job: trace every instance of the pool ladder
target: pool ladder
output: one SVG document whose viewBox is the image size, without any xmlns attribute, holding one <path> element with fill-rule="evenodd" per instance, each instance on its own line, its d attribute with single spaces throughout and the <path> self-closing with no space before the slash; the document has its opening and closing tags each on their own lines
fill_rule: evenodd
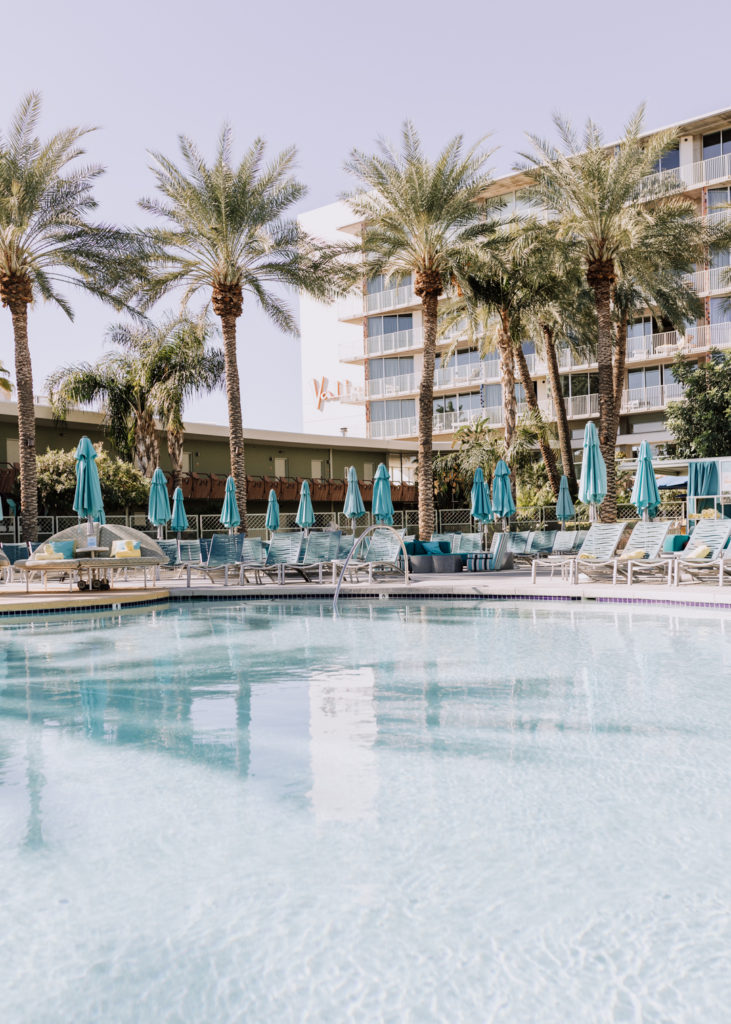
<svg viewBox="0 0 731 1024">
<path fill-rule="evenodd" d="M 339 616 L 338 607 L 338 600 L 341 586 L 349 564 L 355 552 L 361 544 L 364 539 L 371 533 L 377 530 L 381 531 L 386 530 L 393 532 L 398 538 L 401 548 L 404 561 L 404 582 L 408 584 L 409 580 L 409 566 L 408 557 L 403 539 L 402 537 L 394 527 L 384 524 L 373 524 L 366 529 L 356 540 L 346 558 L 340 573 L 336 586 L 333 599 L 333 610 L 335 618 Z"/>
</svg>

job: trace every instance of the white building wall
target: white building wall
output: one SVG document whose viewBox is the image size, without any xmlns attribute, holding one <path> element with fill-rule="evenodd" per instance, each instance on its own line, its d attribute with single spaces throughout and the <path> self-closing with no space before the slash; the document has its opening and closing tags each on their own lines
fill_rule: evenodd
<svg viewBox="0 0 731 1024">
<path fill-rule="evenodd" d="M 337 317 L 337 306 L 324 304 L 300 294 L 300 311 L 303 427 L 304 432 L 328 435 L 340 435 L 345 429 L 348 436 L 366 437 L 365 409 L 363 405 L 348 404 L 337 397 L 351 389 L 364 387 L 363 366 L 341 363 L 338 354 L 341 345 L 358 345 L 362 338 L 362 326 L 340 323 Z M 301 215 L 299 221 L 303 228 L 313 235 L 327 241 L 342 241 L 348 238 L 337 229 L 355 219 L 345 203 L 338 202 Z"/>
</svg>

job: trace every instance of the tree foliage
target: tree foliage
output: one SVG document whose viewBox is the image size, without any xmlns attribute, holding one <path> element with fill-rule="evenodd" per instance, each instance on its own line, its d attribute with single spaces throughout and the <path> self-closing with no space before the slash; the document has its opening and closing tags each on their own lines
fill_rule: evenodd
<svg viewBox="0 0 731 1024">
<path fill-rule="evenodd" d="M 731 452 L 731 354 L 724 354 L 712 349 L 710 360 L 700 365 L 685 361 L 679 356 L 673 367 L 674 378 L 685 387 L 684 400 L 669 404 L 666 414 L 667 425 L 675 440 L 677 455 L 683 458 L 706 458 L 727 455 Z"/>
<path fill-rule="evenodd" d="M 129 509 L 139 509 L 146 506 L 149 492 L 149 481 L 130 463 L 107 453 L 101 444 L 95 444 L 98 456 L 96 461 L 106 512 Z M 56 450 L 49 450 L 37 457 L 38 487 L 39 502 L 46 515 L 71 514 L 76 484 L 76 471 L 75 450 Z"/>
</svg>

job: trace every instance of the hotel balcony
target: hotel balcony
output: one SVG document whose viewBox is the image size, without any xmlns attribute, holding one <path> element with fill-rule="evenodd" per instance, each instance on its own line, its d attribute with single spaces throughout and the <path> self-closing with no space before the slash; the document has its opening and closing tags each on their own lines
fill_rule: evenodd
<svg viewBox="0 0 731 1024">
<path fill-rule="evenodd" d="M 620 411 L 622 415 L 664 410 L 668 403 L 683 398 L 683 388 L 678 383 L 623 391 Z M 453 434 L 460 427 L 484 418 L 495 428 L 503 427 L 504 420 L 502 406 L 494 406 L 475 410 L 434 413 L 433 434 Z M 399 419 L 369 423 L 369 434 L 371 438 L 386 439 L 415 437 L 418 432 L 418 417 Z M 571 420 L 585 420 L 599 416 L 598 394 L 580 396 L 573 396 L 566 399 L 567 416 Z M 551 422 L 556 418 L 554 403 L 550 399 L 539 403 L 541 414 Z M 518 417 L 528 412 L 528 404 L 518 403 Z"/>
<path fill-rule="evenodd" d="M 731 179 L 731 154 L 726 154 L 709 159 L 684 165 L 670 170 L 662 171 L 647 176 L 643 179 L 644 189 L 653 196 L 662 189 L 676 189 L 680 191 L 698 190 L 704 186 L 727 181 Z"/>
<path fill-rule="evenodd" d="M 721 267 L 698 271 L 692 274 L 685 275 L 684 279 L 686 283 L 693 287 L 700 296 L 704 296 L 731 292 L 731 266 Z"/>
<path fill-rule="evenodd" d="M 413 285 L 409 284 L 371 293 L 354 292 L 347 296 L 339 302 L 337 309 L 338 319 L 342 321 L 355 322 L 362 320 L 364 316 L 420 306 L 422 300 L 413 292 Z"/>
</svg>

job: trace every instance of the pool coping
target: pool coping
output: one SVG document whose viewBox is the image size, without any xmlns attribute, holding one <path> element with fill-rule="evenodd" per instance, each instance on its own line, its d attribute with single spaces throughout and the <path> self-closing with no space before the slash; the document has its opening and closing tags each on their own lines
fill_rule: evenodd
<svg viewBox="0 0 731 1024">
<path fill-rule="evenodd" d="M 685 593 L 658 587 L 653 594 L 622 596 L 610 585 L 594 584 L 570 588 L 559 583 L 550 585 L 550 592 L 528 588 L 517 577 L 511 583 L 505 582 L 496 587 L 470 582 L 458 579 L 424 587 L 420 581 L 344 587 L 340 594 L 340 601 L 418 601 L 557 602 L 561 603 L 700 608 L 724 612 L 731 611 L 731 592 L 728 599 L 704 600 L 711 588 L 703 587 L 704 593 L 692 598 Z M 0 620 L 56 615 L 78 615 L 156 607 L 160 609 L 191 602 L 331 601 L 334 593 L 332 585 L 296 584 L 292 587 L 271 585 L 255 587 L 177 586 L 149 589 L 120 590 L 98 594 L 43 594 L 24 596 L 8 595 L 7 600 L 0 598 Z"/>
</svg>

